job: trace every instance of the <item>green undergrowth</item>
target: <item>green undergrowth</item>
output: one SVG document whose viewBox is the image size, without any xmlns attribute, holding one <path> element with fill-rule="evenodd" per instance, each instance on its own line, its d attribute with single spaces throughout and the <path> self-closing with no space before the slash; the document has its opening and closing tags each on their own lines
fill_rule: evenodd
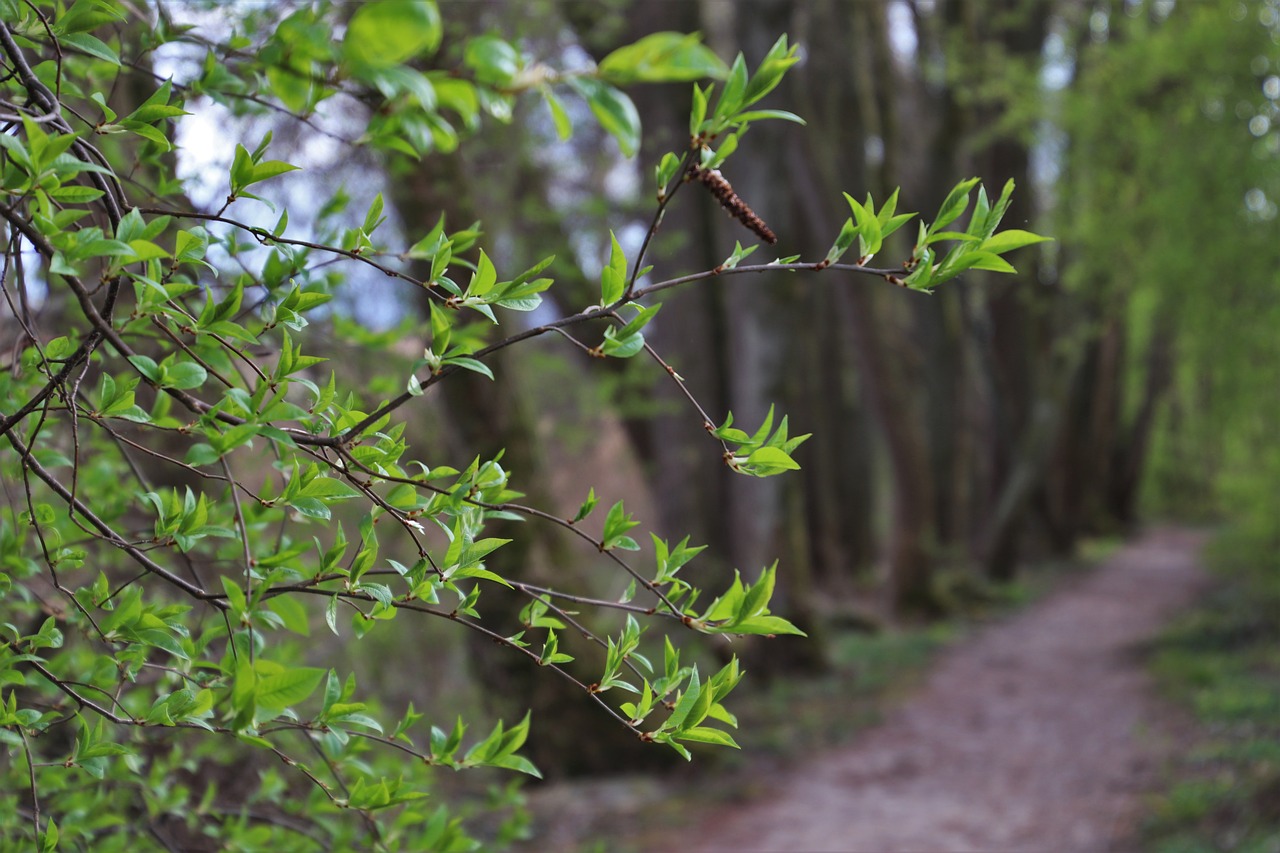
<svg viewBox="0 0 1280 853">
<path fill-rule="evenodd" d="M 1169 767 L 1164 790 L 1154 797 L 1144 829 L 1144 848 L 1169 853 L 1200 851 L 1280 851 L 1280 534 L 1272 524 L 1253 529 L 1236 528 L 1219 536 L 1206 553 L 1217 583 L 1201 603 L 1168 629 L 1156 646 L 1151 665 L 1164 691 L 1192 713 L 1196 721 L 1192 742 Z"/>
</svg>

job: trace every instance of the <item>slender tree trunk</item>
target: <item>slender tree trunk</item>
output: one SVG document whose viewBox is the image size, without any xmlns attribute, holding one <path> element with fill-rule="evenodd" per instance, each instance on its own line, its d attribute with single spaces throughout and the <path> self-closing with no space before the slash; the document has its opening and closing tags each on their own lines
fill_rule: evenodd
<svg viewBox="0 0 1280 853">
<path fill-rule="evenodd" d="M 1046 392 L 1050 382 L 1050 350 L 1045 343 L 1050 328 L 1044 320 L 1048 300 L 1036 291 L 1037 270 L 1032 256 L 1019 260 L 1020 274 L 1015 281 L 984 281 L 987 296 L 983 313 L 986 328 L 989 404 L 985 427 L 985 475 L 983 520 L 977 535 L 978 558 L 990 578 L 1011 579 L 1016 572 L 1027 513 L 1043 476 L 1053 425 L 1047 421 L 1053 397 Z M 952 24 L 965 36 L 961 48 L 950 57 L 964 80 L 980 75 L 990 56 L 1024 62 L 1034 69 L 1047 34 L 1051 3 L 1047 0 L 968 0 L 959 4 Z M 1005 219 L 1006 227 L 1024 227 L 1031 217 L 1030 154 L 1024 141 L 1010 136 L 999 136 L 966 156 L 972 172 L 982 177 L 990 192 L 995 193 L 1011 178 L 1019 188 Z M 961 137 L 989 131 L 1007 104 L 999 103 L 965 111 L 971 118 Z M 1007 68 L 993 67 L 991 73 L 1008 73 Z"/>
<path fill-rule="evenodd" d="M 1142 401 L 1122 441 L 1118 443 L 1112 458 L 1112 477 L 1105 503 L 1110 516 L 1126 527 L 1132 526 L 1136 518 L 1138 492 L 1150 446 L 1159 407 L 1171 384 L 1173 363 L 1171 323 L 1166 315 L 1157 318 L 1152 338 L 1147 347 Z"/>
<path fill-rule="evenodd" d="M 472 677 L 489 688 L 482 691 L 491 712 L 511 721 L 530 709 L 538 736 L 529 740 L 530 758 L 549 776 L 597 772 L 618 767 L 619 761 L 634 766 L 667 759 L 644 747 L 562 679 L 549 678 L 528 660 L 475 635 L 467 638 Z M 446 413 L 455 431 L 466 436 L 465 448 L 487 459 L 503 451 L 502 466 L 514 473 L 513 487 L 526 494 L 528 502 L 536 506 L 553 506 L 550 463 L 541 444 L 537 408 L 530 394 L 524 353 L 519 358 L 503 357 L 494 365 L 494 381 L 464 374 L 430 392 L 443 395 Z M 426 231 L 443 211 L 454 228 L 482 217 L 493 234 L 523 225 L 500 214 L 490 217 L 471 180 L 477 169 L 459 153 L 423 159 L 418 168 L 394 182 L 392 200 L 404 221 L 418 231 Z M 500 521 L 492 534 L 513 540 L 489 558 L 502 564 L 503 575 L 554 587 L 577 561 L 559 530 L 524 524 L 518 534 L 503 532 Z M 519 630 L 517 614 L 528 598 L 496 585 L 487 585 L 480 606 L 487 616 L 513 633 Z M 595 661 L 594 652 L 572 648 L 577 638 L 566 631 L 567 652 L 580 653 L 584 661 Z M 578 676 L 588 683 L 599 675 L 592 666 L 584 665 Z M 468 146 L 467 157 L 484 157 L 480 147 Z M 554 232 L 543 236 L 554 247 Z"/>
</svg>

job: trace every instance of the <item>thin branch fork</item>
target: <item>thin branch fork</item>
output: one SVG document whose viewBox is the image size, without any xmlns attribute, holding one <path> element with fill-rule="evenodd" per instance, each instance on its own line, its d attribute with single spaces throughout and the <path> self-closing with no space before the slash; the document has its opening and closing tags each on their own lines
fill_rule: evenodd
<svg viewBox="0 0 1280 853">
<path fill-rule="evenodd" d="M 136 546 L 126 540 L 67 489 L 46 469 L 35 458 L 28 447 L 15 435 L 11 432 L 5 437 L 22 458 L 25 466 L 68 504 L 69 509 L 79 514 L 101 533 L 106 541 L 123 551 L 148 572 L 163 579 L 192 597 L 204 601 L 213 601 L 216 605 L 224 608 L 228 606 L 200 587 L 179 577 L 154 561 Z"/>
</svg>

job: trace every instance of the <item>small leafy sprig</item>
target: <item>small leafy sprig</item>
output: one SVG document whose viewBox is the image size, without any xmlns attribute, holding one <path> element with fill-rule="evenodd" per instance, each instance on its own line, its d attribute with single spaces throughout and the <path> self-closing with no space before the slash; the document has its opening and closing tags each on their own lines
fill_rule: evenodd
<svg viewBox="0 0 1280 853">
<path fill-rule="evenodd" d="M 711 431 L 712 435 L 737 449 L 725 452 L 725 462 L 733 471 L 757 477 L 773 476 L 791 470 L 798 470 L 800 466 L 791 457 L 792 452 L 809 438 L 810 434 L 793 437 L 788 436 L 788 420 L 786 416 L 782 418 L 776 430 L 773 429 L 774 407 L 771 406 L 761 426 L 751 435 L 732 426 L 734 418 L 730 412 L 723 424 Z"/>
</svg>

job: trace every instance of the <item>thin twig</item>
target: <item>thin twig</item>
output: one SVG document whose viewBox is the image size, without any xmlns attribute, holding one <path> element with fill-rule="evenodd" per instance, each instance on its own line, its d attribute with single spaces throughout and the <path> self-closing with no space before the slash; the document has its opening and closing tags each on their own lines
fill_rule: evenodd
<svg viewBox="0 0 1280 853">
<path fill-rule="evenodd" d="M 17 726 L 23 745 L 24 752 L 28 765 L 32 812 L 31 816 L 35 840 L 39 841 L 41 836 L 40 821 L 40 808 L 34 761 L 27 735 L 23 727 Z"/>
</svg>

